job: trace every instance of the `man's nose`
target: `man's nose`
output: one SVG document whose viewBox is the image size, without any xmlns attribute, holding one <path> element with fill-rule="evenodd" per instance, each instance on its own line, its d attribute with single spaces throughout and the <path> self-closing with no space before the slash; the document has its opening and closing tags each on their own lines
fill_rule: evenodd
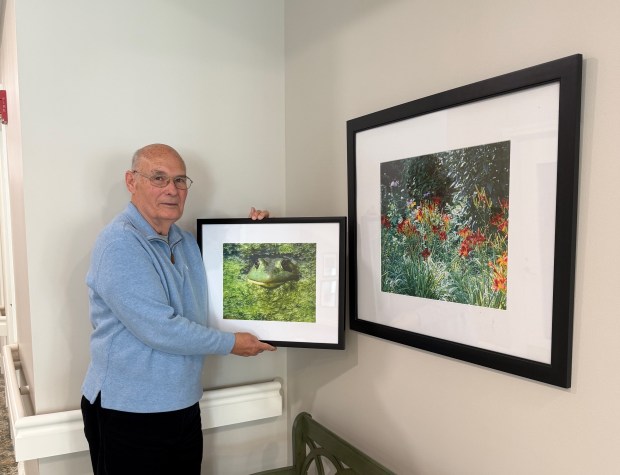
<svg viewBox="0 0 620 475">
<path fill-rule="evenodd" d="M 165 187 L 165 191 L 169 194 L 174 195 L 178 194 L 178 190 L 175 185 L 173 179 L 170 179 L 168 183 Z"/>
</svg>

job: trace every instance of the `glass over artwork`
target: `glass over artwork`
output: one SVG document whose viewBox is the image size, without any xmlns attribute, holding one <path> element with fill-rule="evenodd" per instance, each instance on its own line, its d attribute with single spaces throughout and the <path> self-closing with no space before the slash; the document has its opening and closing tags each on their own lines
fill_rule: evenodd
<svg viewBox="0 0 620 475">
<path fill-rule="evenodd" d="M 381 290 L 385 292 L 506 310 L 508 277 L 508 245 L 510 141 L 503 141 L 381 163 Z"/>
</svg>

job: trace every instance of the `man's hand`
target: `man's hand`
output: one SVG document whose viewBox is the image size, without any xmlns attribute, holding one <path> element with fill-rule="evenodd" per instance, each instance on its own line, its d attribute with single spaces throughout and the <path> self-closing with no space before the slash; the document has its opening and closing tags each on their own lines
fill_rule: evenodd
<svg viewBox="0 0 620 475">
<path fill-rule="evenodd" d="M 250 212 L 248 217 L 253 220 L 261 220 L 269 217 L 269 211 L 267 210 L 258 210 L 251 206 L 250 211 Z"/>
<path fill-rule="evenodd" d="M 277 348 L 269 344 L 260 341 L 253 334 L 242 332 L 235 333 L 235 342 L 231 353 L 240 356 L 254 356 L 265 351 L 275 351 Z"/>
</svg>

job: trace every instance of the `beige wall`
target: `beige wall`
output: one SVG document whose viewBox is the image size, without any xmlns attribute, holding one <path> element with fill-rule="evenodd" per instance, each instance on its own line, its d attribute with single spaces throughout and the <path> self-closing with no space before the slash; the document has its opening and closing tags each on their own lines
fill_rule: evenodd
<svg viewBox="0 0 620 475">
<path fill-rule="evenodd" d="M 465 84 L 579 52 L 585 54 L 584 97 L 575 309 L 573 389 L 563 390 L 348 331 L 346 351 L 289 350 L 258 360 L 211 358 L 206 365 L 205 386 L 215 387 L 288 374 L 289 413 L 307 410 L 400 474 L 613 474 L 619 464 L 620 379 L 617 369 L 620 363 L 617 276 L 619 256 L 613 238 L 618 229 L 610 204 L 620 199 L 616 183 L 620 166 L 614 141 L 620 114 L 620 59 L 618 55 L 620 6 L 616 0 L 589 2 L 502 0 L 447 1 L 393 0 L 182 1 L 42 2 L 19 0 L 16 13 L 17 25 L 13 46 L 3 31 L 2 82 L 16 94 L 18 82 L 5 74 L 17 44 L 21 107 L 12 114 L 8 143 L 13 169 L 14 242 L 22 337 L 39 413 L 75 408 L 88 358 L 87 302 L 84 282 L 90 248 L 97 233 L 127 201 L 121 178 L 132 150 L 150 141 L 170 142 L 186 156 L 195 185 L 182 224 L 191 229 L 197 216 L 242 216 L 250 203 L 266 207 L 281 215 L 343 215 L 347 212 L 345 126 L 348 119 Z M 207 433 L 205 471 L 231 475 L 282 463 L 286 435 L 282 420 Z M 43 461 L 42 475 L 88 473 L 85 453 Z M 11 139 L 22 136 L 23 149 Z"/>
<path fill-rule="evenodd" d="M 78 408 L 81 383 L 89 361 L 88 344 L 90 329 L 85 279 L 92 245 L 101 228 L 127 205 L 129 197 L 122 180 L 134 150 L 149 142 L 166 142 L 176 147 L 187 161 L 188 173 L 194 181 L 181 225 L 194 232 L 196 217 L 245 217 L 251 205 L 267 208 L 280 216 L 284 208 L 284 92 L 283 5 L 281 0 L 254 2 L 238 0 L 131 1 L 114 0 L 105 2 L 9 0 L 15 6 L 16 40 L 19 69 L 19 114 L 13 114 L 7 130 L 14 132 L 21 123 L 21 148 L 9 147 L 13 169 L 14 242 L 20 291 L 26 293 L 18 315 L 20 329 L 32 328 L 31 336 L 23 332 L 19 339 L 37 414 Z M 275 461 L 286 462 L 286 417 L 264 422 L 260 431 L 251 425 L 206 432 L 205 472 L 211 473 L 242 474 L 265 467 L 263 447 L 267 445 Z M 231 357 L 209 358 L 203 381 L 206 389 L 285 377 L 286 350 L 276 354 L 254 359 Z M 42 461 L 41 475 L 88 473 L 87 453 Z M 232 441 L 248 445 L 243 458 L 222 458 L 215 461 L 212 454 L 229 450 Z M 13 94 L 18 84 L 5 81 Z"/>
<path fill-rule="evenodd" d="M 580 52 L 585 57 L 578 238 L 575 301 L 573 387 L 565 390 L 443 357 L 348 330 L 346 352 L 289 350 L 289 416 L 306 409 L 399 473 L 432 475 L 615 474 L 620 464 L 620 373 L 618 268 L 620 263 L 615 236 L 620 230 L 613 207 L 620 199 L 617 183 L 620 172 L 616 141 L 620 119 L 620 58 L 618 54 L 620 5 L 616 0 L 588 2 L 502 0 L 436 1 L 288 0 L 285 5 L 286 47 L 286 214 L 346 214 L 346 120 L 466 84 Z"/>
<path fill-rule="evenodd" d="M 28 318 L 30 305 L 28 287 L 28 273 L 24 235 L 25 233 L 23 179 L 21 132 L 21 112 L 19 100 L 19 91 L 15 10 L 15 0 L 2 1 L 3 18 L 2 41 L 0 51 L 0 72 L 2 84 L 7 92 L 7 109 L 10 126 L 4 127 L 3 137 L 7 154 L 3 154 L 1 161 L 2 172 L 6 179 L 7 189 L 2 190 L 4 199 L 3 228 L 3 237 L 7 240 L 5 248 L 6 261 L 3 271 L 7 273 L 7 317 L 9 328 L 8 343 L 21 342 L 23 371 L 29 379 L 33 373 L 31 326 Z M 15 325 L 15 320 L 23 315 L 19 325 Z"/>
</svg>

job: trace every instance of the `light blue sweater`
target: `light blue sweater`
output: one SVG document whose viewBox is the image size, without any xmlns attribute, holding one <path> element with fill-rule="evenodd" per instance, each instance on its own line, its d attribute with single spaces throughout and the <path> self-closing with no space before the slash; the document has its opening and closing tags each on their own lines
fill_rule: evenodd
<svg viewBox="0 0 620 475">
<path fill-rule="evenodd" d="M 173 224 L 169 232 L 169 243 L 155 232 L 131 202 L 124 212 L 117 216 L 100 234 L 93 249 L 90 268 L 86 280 L 89 290 L 91 323 L 93 327 L 91 339 L 91 361 L 82 388 L 84 396 L 92 403 L 101 391 L 101 403 L 104 408 L 140 413 L 170 411 L 189 407 L 202 397 L 201 373 L 205 354 L 229 354 L 234 344 L 234 335 L 208 328 L 206 324 L 206 277 L 202 259 L 195 237 Z"/>
</svg>

